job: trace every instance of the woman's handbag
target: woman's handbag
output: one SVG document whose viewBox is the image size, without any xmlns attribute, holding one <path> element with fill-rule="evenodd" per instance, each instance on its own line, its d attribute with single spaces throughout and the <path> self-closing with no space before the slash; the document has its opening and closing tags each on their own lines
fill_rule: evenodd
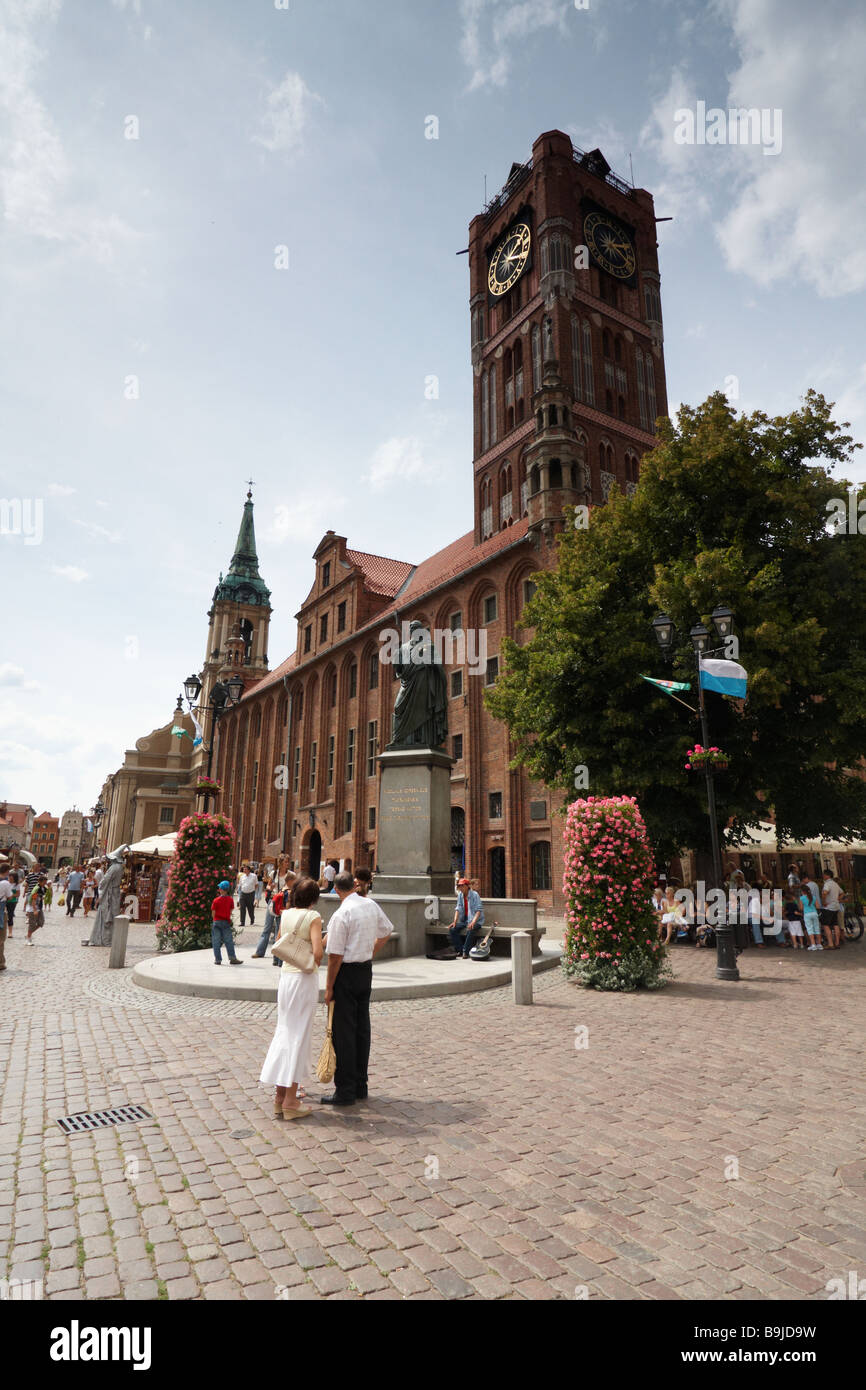
<svg viewBox="0 0 866 1390">
<path fill-rule="evenodd" d="M 298 922 L 297 927 L 277 940 L 271 950 L 271 954 L 280 960 L 298 969 L 303 973 L 311 973 L 317 969 L 311 943 L 298 934 L 297 928 L 317 914 L 308 911 L 305 918 Z"/>
<path fill-rule="evenodd" d="M 332 1039 L 332 1032 L 334 1005 L 333 1000 L 328 1007 L 328 1018 L 325 1037 L 316 1066 L 316 1073 L 318 1081 L 323 1084 L 328 1084 L 333 1080 L 336 1069 L 336 1055 Z"/>
</svg>

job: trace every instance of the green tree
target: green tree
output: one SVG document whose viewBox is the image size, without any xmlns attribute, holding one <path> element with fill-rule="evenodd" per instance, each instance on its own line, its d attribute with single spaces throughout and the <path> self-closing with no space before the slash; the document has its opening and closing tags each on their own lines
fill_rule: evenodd
<svg viewBox="0 0 866 1390">
<path fill-rule="evenodd" d="M 666 855 L 683 846 L 708 847 L 704 778 L 684 770 L 685 752 L 701 733 L 694 715 L 642 680 L 642 674 L 691 681 L 696 704 L 694 656 L 686 634 L 699 616 L 709 626 L 714 604 L 725 601 L 734 611 L 740 659 L 750 676 L 746 703 L 707 693 L 711 741 L 731 755 L 730 770 L 716 780 L 720 822 L 736 836 L 774 810 L 783 839 L 862 835 L 866 830 L 866 782 L 854 772 L 866 748 L 866 535 L 834 533 L 828 525 L 833 499 L 845 498 L 849 484 L 830 475 L 829 466 L 846 464 L 857 446 L 831 416 L 832 404 L 811 390 L 800 409 L 785 417 L 738 416 L 720 392 L 696 408 L 681 407 L 677 426 L 661 420 L 658 446 L 646 456 L 633 498 L 613 491 L 608 505 L 593 509 L 587 529 L 567 528 L 560 539 L 557 569 L 536 576 L 538 588 L 522 619 L 532 630 L 524 644 L 504 641 L 504 670 L 487 699 L 492 714 L 508 723 L 518 761 L 550 785 L 572 791 L 576 766 L 587 766 L 591 795 L 635 795 L 657 851 Z M 682 640 L 672 667 L 663 661 L 650 625 L 660 609 L 672 616 Z"/>
</svg>

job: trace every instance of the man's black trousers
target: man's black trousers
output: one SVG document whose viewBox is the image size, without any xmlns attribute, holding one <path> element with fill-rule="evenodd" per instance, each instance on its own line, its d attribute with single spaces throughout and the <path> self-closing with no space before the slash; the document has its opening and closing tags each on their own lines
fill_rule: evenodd
<svg viewBox="0 0 866 1390">
<path fill-rule="evenodd" d="M 340 1100 L 353 1100 L 366 1098 L 368 1088 L 368 1068 L 371 1039 L 370 1014 L 369 1010 L 372 982 L 372 961 L 358 963 L 343 963 L 334 982 L 333 1042 L 336 1054 L 335 1089 Z"/>
</svg>

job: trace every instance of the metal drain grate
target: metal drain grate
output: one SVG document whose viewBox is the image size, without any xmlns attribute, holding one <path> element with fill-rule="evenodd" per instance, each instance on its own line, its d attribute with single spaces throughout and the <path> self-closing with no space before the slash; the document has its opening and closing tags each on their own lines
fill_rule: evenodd
<svg viewBox="0 0 866 1390">
<path fill-rule="evenodd" d="M 115 1126 L 123 1123 L 140 1121 L 153 1117 L 142 1105 L 123 1105 L 100 1111 L 81 1113 L 58 1119 L 57 1123 L 64 1134 L 68 1134 Z"/>
</svg>

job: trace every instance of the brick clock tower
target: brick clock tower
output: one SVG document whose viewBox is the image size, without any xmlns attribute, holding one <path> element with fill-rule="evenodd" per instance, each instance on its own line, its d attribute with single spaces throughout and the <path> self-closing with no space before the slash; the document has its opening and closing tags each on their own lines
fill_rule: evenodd
<svg viewBox="0 0 866 1390">
<path fill-rule="evenodd" d="M 562 506 L 605 502 L 614 483 L 628 492 L 636 482 L 642 455 L 655 445 L 654 421 L 667 413 L 655 216 L 652 196 L 614 176 L 601 151 L 579 152 L 566 134 L 553 130 L 535 140 L 530 162 L 513 166 L 503 189 L 471 224 L 469 249 L 472 364 L 474 372 L 474 453 L 475 539 L 478 544 L 525 516 L 535 546 L 548 545 L 562 525 Z"/>
</svg>

